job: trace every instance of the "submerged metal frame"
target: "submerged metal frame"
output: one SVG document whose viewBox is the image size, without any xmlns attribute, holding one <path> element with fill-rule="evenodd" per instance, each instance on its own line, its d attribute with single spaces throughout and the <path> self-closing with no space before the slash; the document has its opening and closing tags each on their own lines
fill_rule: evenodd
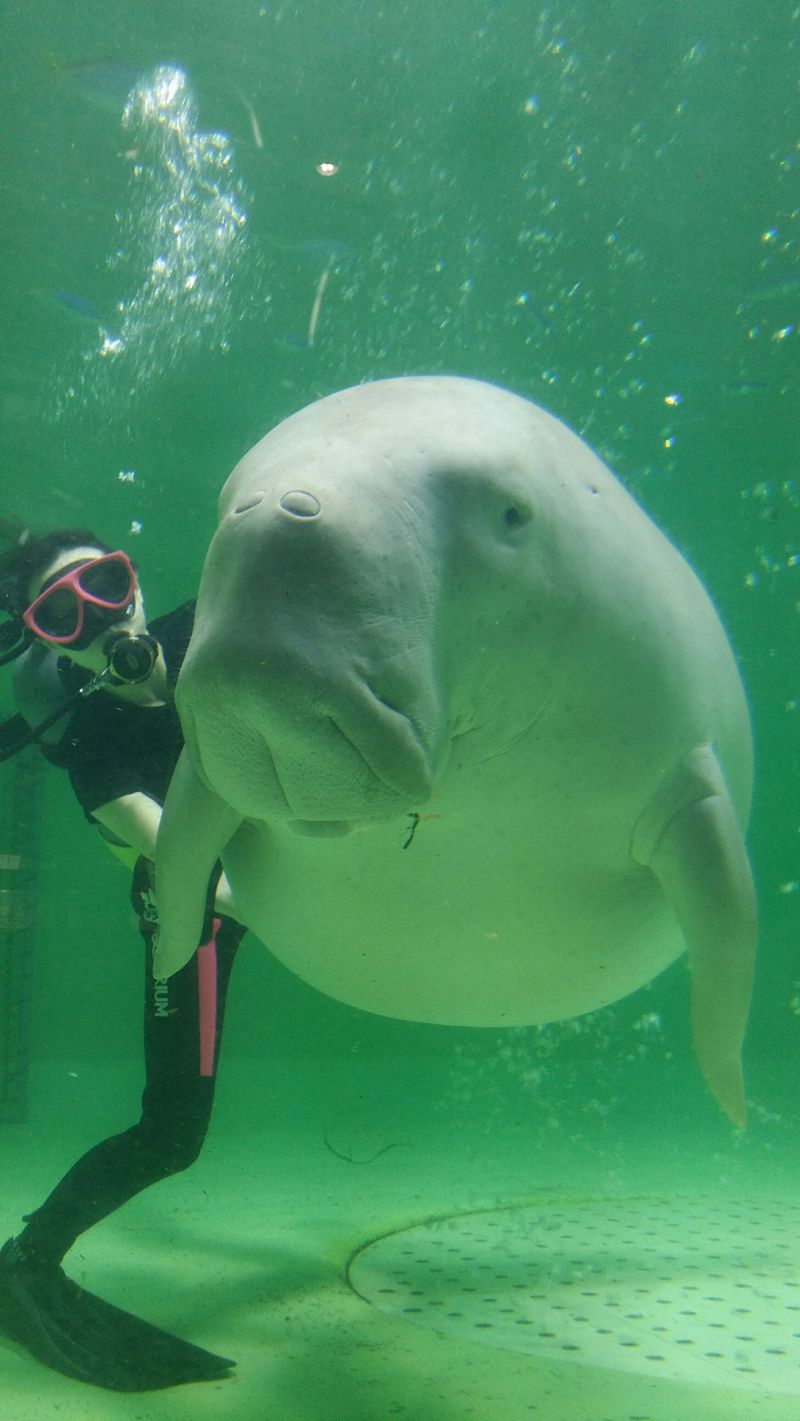
<svg viewBox="0 0 800 1421">
<path fill-rule="evenodd" d="M 36 931 L 36 913 L 43 765 L 39 753 L 32 749 L 24 751 L 0 769 L 0 1123 L 21 1123 L 26 1117 L 28 1085 L 31 987 Z"/>
</svg>

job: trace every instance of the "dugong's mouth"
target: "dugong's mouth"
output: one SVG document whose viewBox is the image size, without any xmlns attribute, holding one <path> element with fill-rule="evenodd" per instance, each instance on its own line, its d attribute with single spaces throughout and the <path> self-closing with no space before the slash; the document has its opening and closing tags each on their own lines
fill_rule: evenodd
<svg viewBox="0 0 800 1421">
<path fill-rule="evenodd" d="M 290 819 L 287 823 L 287 827 L 299 836 L 319 838 L 338 838 L 347 836 L 360 826 L 352 821 L 337 821 Z"/>
<path fill-rule="evenodd" d="M 387 704 L 362 680 L 357 693 L 331 708 L 266 701 L 245 685 L 222 706 L 218 701 L 185 697 L 180 708 L 187 752 L 203 783 L 244 818 L 283 821 L 298 834 L 335 838 L 363 823 L 397 817 L 421 807 L 431 796 L 435 758 L 411 717 Z"/>
</svg>

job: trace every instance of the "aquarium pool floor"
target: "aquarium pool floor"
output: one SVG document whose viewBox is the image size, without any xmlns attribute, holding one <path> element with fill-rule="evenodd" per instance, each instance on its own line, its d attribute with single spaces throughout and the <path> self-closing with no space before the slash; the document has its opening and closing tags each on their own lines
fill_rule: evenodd
<svg viewBox="0 0 800 1421">
<path fill-rule="evenodd" d="M 228 1109 L 194 1168 L 143 1196 L 78 1243 L 67 1260 L 70 1275 L 109 1300 L 239 1362 L 234 1379 L 157 1393 L 121 1395 L 95 1390 L 48 1372 L 0 1338 L 0 1413 L 6 1421 L 179 1421 L 226 1416 L 246 1421 L 463 1421 L 800 1421 L 800 1207 L 794 1200 L 795 1161 L 770 1158 L 769 1189 L 759 1149 L 720 1151 L 675 1140 L 614 1139 L 613 1131 L 531 1152 L 530 1138 L 496 1124 L 469 1130 L 445 1121 L 387 1134 L 309 1115 L 291 1129 L 246 1128 L 241 1110 Z M 74 1118 L 58 1098 L 73 1089 L 57 1069 L 43 1084 L 29 1124 L 2 1128 L 5 1238 L 80 1150 L 107 1131 L 115 1108 L 96 1097 L 97 1129 L 84 1119 L 77 1141 Z M 243 1097 L 231 1070 L 228 1103 Z M 52 1119 L 36 1124 L 44 1100 Z"/>
</svg>

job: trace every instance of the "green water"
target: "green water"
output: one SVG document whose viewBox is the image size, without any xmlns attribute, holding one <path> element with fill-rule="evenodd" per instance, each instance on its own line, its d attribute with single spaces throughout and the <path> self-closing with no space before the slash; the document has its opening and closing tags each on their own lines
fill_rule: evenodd
<svg viewBox="0 0 800 1421">
<path fill-rule="evenodd" d="M 763 1187 L 793 1164 L 800 1040 L 800 802 L 798 798 L 800 547 L 797 392 L 800 367 L 800 222 L 797 75 L 800 9 L 789 3 L 612 0 L 543 6 L 516 0 L 327 0 L 18 2 L 2 13 L 3 259 L 0 265 L 0 509 L 35 528 L 87 525 L 137 558 L 151 616 L 193 595 L 215 518 L 215 495 L 234 462 L 279 419 L 326 393 L 361 381 L 415 372 L 454 373 L 491 379 L 541 403 L 585 436 L 692 562 L 715 599 L 739 657 L 752 708 L 757 749 L 756 799 L 749 838 L 760 893 L 761 947 L 746 1058 L 752 1127 L 738 1144 L 703 1093 L 691 1061 L 682 963 L 646 991 L 577 1027 L 555 1027 L 540 1035 L 436 1031 L 365 1016 L 317 996 L 261 954 L 251 954 L 232 1002 L 227 1047 L 233 1062 L 307 1062 L 303 1069 L 346 1067 L 344 1113 L 377 1135 L 381 1112 L 369 1110 L 370 1070 L 390 1063 L 380 1109 L 484 1133 L 525 1117 L 541 1150 L 557 1139 L 561 1170 L 589 1167 L 600 1129 L 609 1145 L 598 1183 L 625 1176 L 629 1130 L 652 1155 L 678 1153 L 689 1120 L 720 1164 L 744 1157 Z M 30 1051 L 33 1068 L 78 1056 L 91 1069 L 121 1069 L 138 1090 L 138 956 L 124 873 L 95 840 L 57 773 L 47 772 Z M 286 1415 L 345 1421 L 346 1403 L 329 1412 L 318 1398 Z M 69 1120 L 69 1103 L 44 1092 L 38 1108 Z M 25 1184 L 30 1208 L 54 1180 Z M 75 1137 L 58 1168 L 90 1141 Z M 6 672 L 0 707 L 11 710 Z"/>
</svg>

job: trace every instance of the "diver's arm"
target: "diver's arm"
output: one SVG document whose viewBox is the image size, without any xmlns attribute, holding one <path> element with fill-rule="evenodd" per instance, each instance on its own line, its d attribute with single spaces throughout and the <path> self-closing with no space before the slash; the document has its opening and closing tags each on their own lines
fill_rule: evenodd
<svg viewBox="0 0 800 1421">
<path fill-rule="evenodd" d="M 64 706 L 64 717 L 56 720 L 53 725 L 38 737 L 40 743 L 50 746 L 58 744 L 68 724 L 68 714 L 74 706 L 75 695 L 60 675 L 58 653 L 35 641 L 16 661 L 12 675 L 12 692 L 19 712 L 32 729 L 38 727 L 60 707 Z"/>
<path fill-rule="evenodd" d="M 156 837 L 161 817 L 161 806 L 144 792 L 135 792 L 108 802 L 93 811 L 93 817 L 118 840 L 152 861 L 155 857 Z M 220 914 L 239 920 L 227 879 L 223 872 L 218 882 L 215 897 L 215 908 Z"/>
<path fill-rule="evenodd" d="M 144 792 L 134 792 L 106 803 L 93 811 L 93 817 L 119 840 L 134 849 L 136 853 L 152 860 L 155 853 L 155 841 L 161 814 L 161 806 Z"/>
</svg>

